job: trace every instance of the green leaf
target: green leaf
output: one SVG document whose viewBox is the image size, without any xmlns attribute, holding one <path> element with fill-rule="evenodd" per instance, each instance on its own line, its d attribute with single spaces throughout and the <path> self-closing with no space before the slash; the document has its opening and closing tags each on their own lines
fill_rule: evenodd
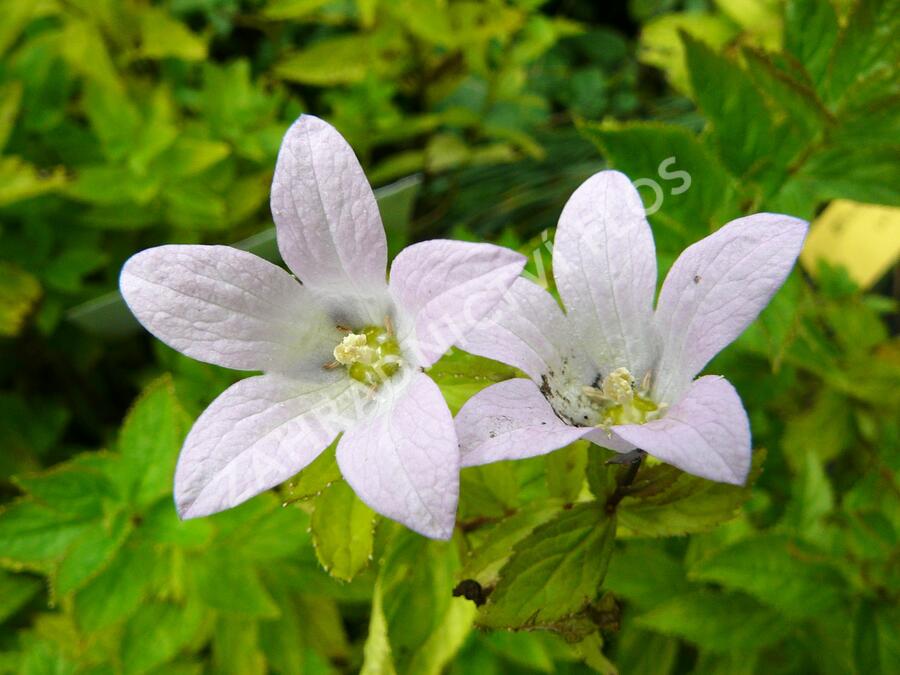
<svg viewBox="0 0 900 675">
<path fill-rule="evenodd" d="M 87 20 L 75 19 L 71 13 L 59 39 L 60 52 L 67 64 L 71 69 L 99 85 L 114 89 L 121 89 L 122 85 L 107 48 L 105 40 L 95 24 Z"/>
<path fill-rule="evenodd" d="M 366 567 L 372 555 L 376 514 L 359 499 L 345 481 L 338 481 L 331 484 L 315 500 L 311 520 L 312 540 L 320 563 L 333 577 L 346 581 L 350 580 Z"/>
<path fill-rule="evenodd" d="M 762 94 L 754 85 L 748 74 L 735 63 L 723 56 L 715 53 L 702 43 L 684 35 L 685 52 L 696 101 L 710 123 L 713 138 L 724 163 L 736 177 L 757 176 L 771 170 L 784 170 L 793 152 L 799 150 L 786 135 L 786 128 L 776 124 L 772 114 L 765 102 Z M 785 154 L 781 149 L 787 146 L 793 148 Z M 707 86 L 711 82 L 716 82 L 715 86 Z"/>
<path fill-rule="evenodd" d="M 392 657 L 387 622 L 383 608 L 383 592 L 380 581 L 376 583 L 372 600 L 368 633 L 365 643 L 363 657 L 363 664 L 359 675 L 396 675 L 396 671 Z"/>
<path fill-rule="evenodd" d="M 361 82 L 377 65 L 377 52 L 371 38 L 365 33 L 333 37 L 321 40 L 301 51 L 287 57 L 275 66 L 275 74 L 283 79 L 303 84 L 323 86 L 331 86 Z"/>
<path fill-rule="evenodd" d="M 819 86 L 823 82 L 831 55 L 831 51 L 837 38 L 838 30 L 837 16 L 830 0 L 788 0 L 785 6 L 785 50 L 794 56 L 805 68 L 809 74 L 813 83 Z"/>
<path fill-rule="evenodd" d="M 207 607 L 220 611 L 260 617 L 276 617 L 280 614 L 278 607 L 262 583 L 258 572 L 253 566 L 230 550 L 211 550 L 193 558 L 189 564 L 192 581 L 199 598 Z"/>
<path fill-rule="evenodd" d="M 721 593 L 709 590 L 697 590 L 667 600 L 636 618 L 636 625 L 665 634 L 683 638 L 712 652 L 720 653 L 743 649 L 759 649 L 783 639 L 788 632 L 790 624 L 776 612 L 763 606 L 748 596 L 735 593 Z"/>
<path fill-rule="evenodd" d="M 664 540 L 630 540 L 619 544 L 611 559 L 608 572 L 604 582 L 604 588 L 610 590 L 617 596 L 625 599 L 639 609 L 649 609 L 668 599 L 684 593 L 689 589 L 685 570 L 682 563 L 665 550 Z"/>
<path fill-rule="evenodd" d="M 145 58 L 152 59 L 177 58 L 189 61 L 198 61 L 206 58 L 207 51 L 205 42 L 187 28 L 184 24 L 172 17 L 163 8 L 149 7 L 143 7 L 139 15 L 140 19 L 141 43 L 140 55 Z"/>
<path fill-rule="evenodd" d="M 516 513 L 493 524 L 476 530 L 468 535 L 474 543 L 463 568 L 459 574 L 459 579 L 474 579 L 484 587 L 493 587 L 498 580 L 500 571 L 512 554 L 514 545 L 529 535 L 534 529 L 550 520 L 562 507 L 562 503 L 556 500 L 534 502 L 525 506 Z"/>
<path fill-rule="evenodd" d="M 657 67 L 665 71 L 673 87 L 684 93 L 689 93 L 690 83 L 685 62 L 683 43 L 679 38 L 680 32 L 686 32 L 698 39 L 703 40 L 715 48 L 723 47 L 737 32 L 737 28 L 724 16 L 701 12 L 667 13 L 644 24 L 640 37 L 639 59 L 644 63 Z"/>
<path fill-rule="evenodd" d="M 335 451 L 337 442 L 336 440 L 310 464 L 287 483 L 285 491 L 286 503 L 291 503 L 307 500 L 320 494 L 333 483 L 342 479 L 340 470 L 337 464 Z"/>
<path fill-rule="evenodd" d="M 900 663 L 900 638 L 897 633 L 897 626 L 900 622 L 900 611 L 896 606 L 864 600 L 860 604 L 854 617 L 853 632 L 853 649 L 856 672 L 868 675 L 888 675 L 896 670 L 896 663 Z"/>
<path fill-rule="evenodd" d="M 144 673 L 169 661 L 186 645 L 192 641 L 200 626 L 204 613 L 195 602 L 182 605 L 166 602 L 153 602 L 144 605 L 126 624 L 121 639 L 121 658 L 125 673 Z"/>
<path fill-rule="evenodd" d="M 897 159 L 900 148 L 895 139 L 883 139 L 880 145 L 832 145 L 815 152 L 801 167 L 793 179 L 800 183 L 820 200 L 843 199 L 892 206 L 900 206 L 900 185 Z"/>
<path fill-rule="evenodd" d="M 42 586 L 41 580 L 32 577 L 19 574 L 13 574 L 0 570 L 0 625 L 15 613 L 33 597 L 38 593 Z"/>
<path fill-rule="evenodd" d="M 103 515 L 103 500 L 113 500 L 116 496 L 115 488 L 108 478 L 101 471 L 77 459 L 58 465 L 43 473 L 15 477 L 13 481 L 37 501 L 54 509 L 67 518 L 92 519 Z"/>
<path fill-rule="evenodd" d="M 439 386 L 452 411 L 456 413 L 468 399 L 490 384 L 516 377 L 520 374 L 515 368 L 493 360 L 473 355 L 454 348 L 427 370 L 428 374 Z"/>
<path fill-rule="evenodd" d="M 172 145 L 157 157 L 157 165 L 161 171 L 170 176 L 179 177 L 193 176 L 204 171 L 210 167 L 226 158 L 231 152 L 230 146 L 226 143 L 220 141 L 186 137 L 178 137 Z"/>
<path fill-rule="evenodd" d="M 177 399 L 172 379 L 169 375 L 164 375 L 147 386 L 132 407 L 125 419 L 118 438 L 118 445 L 123 461 L 122 477 L 126 493 L 137 507 L 146 507 L 161 497 L 171 493 L 176 460 L 184 438 L 190 425 L 190 420 Z"/>
<path fill-rule="evenodd" d="M 580 494 L 585 481 L 585 473 L 588 461 L 589 443 L 585 441 L 580 441 L 546 455 L 546 473 L 548 489 L 551 497 L 559 498 L 569 502 L 575 502 Z"/>
<path fill-rule="evenodd" d="M 828 68 L 828 76 L 825 99 L 834 106 L 844 100 L 851 100 L 862 91 L 873 89 L 871 81 L 880 85 L 873 88 L 880 95 L 880 86 L 889 86 L 896 81 L 900 59 L 900 44 L 896 38 L 900 28 L 900 0 L 866 0 L 856 2 L 836 42 Z"/>
<path fill-rule="evenodd" d="M 222 615 L 217 620 L 213 634 L 212 647 L 212 658 L 213 672 L 229 675 L 264 675 L 266 671 L 265 659 L 258 645 L 259 626 L 257 622 L 248 622 L 243 618 Z"/>
<path fill-rule="evenodd" d="M 13 156 L 0 157 L 0 206 L 3 206 L 42 195 L 56 190 L 65 185 L 67 181 L 65 173 L 61 168 L 54 168 L 48 171 L 41 170 L 19 157 Z"/>
<path fill-rule="evenodd" d="M 96 632 L 129 617 L 136 612 L 153 587 L 156 573 L 161 562 L 157 553 L 153 548 L 143 545 L 133 536 L 99 575 L 95 576 L 88 584 L 76 592 L 74 599 L 74 612 L 77 622 L 85 631 Z"/>
<path fill-rule="evenodd" d="M 760 50 L 745 48 L 742 52 L 747 70 L 757 89 L 765 94 L 767 100 L 780 117 L 786 119 L 791 126 L 805 142 L 810 142 L 819 135 L 829 122 L 829 116 L 814 92 L 806 83 L 799 81 L 777 67 L 770 55 Z"/>
<path fill-rule="evenodd" d="M 0 512 L 0 563 L 16 568 L 21 567 L 32 569 L 46 569 L 47 564 L 59 558 L 72 543 L 84 534 L 92 526 L 83 520 L 62 514 L 51 508 L 27 499 L 23 499 L 8 505 Z"/>
<path fill-rule="evenodd" d="M 782 535 L 765 534 L 740 541 L 701 560 L 690 568 L 689 575 L 692 579 L 720 584 L 727 588 L 744 592 L 794 618 L 806 618 L 833 611 L 844 602 L 845 580 L 831 567 L 820 562 L 822 554 Z"/>
<path fill-rule="evenodd" d="M 16 336 L 23 328 L 27 317 L 31 312 L 41 295 L 41 286 L 37 279 L 32 275 L 16 266 L 0 261 L 0 336 L 9 337 Z"/>
<path fill-rule="evenodd" d="M 515 545 L 511 557 L 501 570 L 498 583 L 478 619 L 480 625 L 495 628 L 526 628 L 533 623 L 548 624 L 580 611 L 597 596 L 609 562 L 615 535 L 615 518 L 608 515 L 600 502 L 581 503 L 562 512 Z"/>
<path fill-rule="evenodd" d="M 73 543 L 58 566 L 53 579 L 52 589 L 55 594 L 64 595 L 81 588 L 110 564 L 131 532 L 131 524 L 124 514 L 119 514 L 108 522 L 97 522 Z"/>
<path fill-rule="evenodd" d="M 23 89 L 21 83 L 14 81 L 0 85 L 0 152 L 4 148 L 14 127 L 16 118 L 19 112 Z"/>
<path fill-rule="evenodd" d="M 649 214 L 651 220 L 657 220 L 681 235 L 680 244 L 689 243 L 707 234 L 734 212 L 734 192 L 731 180 L 719 160 L 703 146 L 694 134 L 684 128 L 654 123 L 626 123 L 605 122 L 601 124 L 584 123 L 580 125 L 581 132 L 598 146 L 613 166 L 627 174 L 632 181 L 652 181 L 659 187 L 659 192 L 648 182 L 640 190 L 646 208 L 651 211 L 656 207 L 658 211 Z"/>
<path fill-rule="evenodd" d="M 657 470 L 661 476 L 670 471 L 678 472 L 678 477 L 664 488 L 659 484 L 646 496 L 637 495 L 625 497 L 617 509 L 620 533 L 652 537 L 680 535 L 705 531 L 734 517 L 739 509 L 750 496 L 752 485 L 759 473 L 766 453 L 761 449 L 754 453 L 752 470 L 746 485 L 738 486 L 711 481 L 681 472 L 671 467 Z M 649 469 L 643 469 L 638 475 L 639 481 L 642 473 Z"/>
<path fill-rule="evenodd" d="M 307 18 L 329 2 L 331 0 L 272 0 L 266 4 L 262 15 L 269 19 L 278 20 L 295 20 Z"/>
</svg>

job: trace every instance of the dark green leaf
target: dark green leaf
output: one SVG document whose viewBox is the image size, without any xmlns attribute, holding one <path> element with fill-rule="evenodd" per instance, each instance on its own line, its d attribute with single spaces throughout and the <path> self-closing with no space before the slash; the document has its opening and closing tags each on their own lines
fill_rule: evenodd
<svg viewBox="0 0 900 675">
<path fill-rule="evenodd" d="M 579 612 L 597 596 L 612 552 L 615 530 L 615 519 L 610 517 L 601 503 L 591 502 L 577 505 L 560 513 L 514 546 L 513 554 L 501 570 L 498 583 L 478 619 L 481 625 L 497 628 L 525 628 L 537 622 L 545 624 Z"/>
</svg>

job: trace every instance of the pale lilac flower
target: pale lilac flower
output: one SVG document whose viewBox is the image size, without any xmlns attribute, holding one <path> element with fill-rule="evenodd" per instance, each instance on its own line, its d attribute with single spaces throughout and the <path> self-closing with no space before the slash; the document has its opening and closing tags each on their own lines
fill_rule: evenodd
<svg viewBox="0 0 900 675">
<path fill-rule="evenodd" d="M 529 280 L 518 279 L 500 306 L 462 341 L 465 350 L 519 367 L 530 379 L 511 379 L 487 388 L 468 401 L 456 418 L 464 466 L 543 455 L 581 438 L 622 453 L 638 448 L 685 471 L 714 480 L 738 484 L 745 482 L 751 459 L 751 438 L 748 418 L 736 390 L 722 376 L 695 377 L 713 356 L 739 336 L 764 308 L 790 272 L 804 241 L 808 224 L 790 216 L 762 213 L 735 220 L 684 251 L 667 274 L 654 312 L 657 272 L 653 237 L 638 194 L 625 175 L 611 170 L 595 174 L 576 190 L 561 213 L 552 256 L 554 276 L 566 314 L 550 294 Z"/>
<path fill-rule="evenodd" d="M 192 358 L 238 370 L 263 371 L 228 388 L 199 417 L 185 441 L 175 474 L 175 503 L 182 518 L 199 517 L 230 508 L 290 478 L 317 457 L 341 432 L 336 457 L 343 475 L 362 500 L 377 511 L 431 537 L 446 538 L 452 533 L 458 496 L 459 449 L 451 414 L 436 384 L 422 372 L 495 306 L 524 266 L 523 256 L 493 245 L 434 240 L 410 246 L 395 258 L 388 283 L 386 239 L 375 198 L 353 151 L 335 129 L 315 117 L 301 116 L 284 137 L 275 171 L 271 201 L 281 255 L 303 284 L 279 267 L 249 253 L 225 246 L 169 245 L 146 250 L 132 257 L 123 268 L 119 285 L 130 308 L 143 325 L 163 342 Z"/>
</svg>

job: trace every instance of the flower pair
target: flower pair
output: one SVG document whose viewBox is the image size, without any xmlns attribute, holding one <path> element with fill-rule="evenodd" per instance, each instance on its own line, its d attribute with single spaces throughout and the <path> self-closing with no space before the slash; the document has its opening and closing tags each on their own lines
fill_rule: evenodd
<svg viewBox="0 0 900 675">
<path fill-rule="evenodd" d="M 395 258 L 387 281 L 387 243 L 374 196 L 353 151 L 334 128 L 305 114 L 287 132 L 277 160 L 271 198 L 280 254 L 302 284 L 279 267 L 246 252 L 223 246 L 161 246 L 138 253 L 124 265 L 119 286 L 130 308 L 144 326 L 166 344 L 191 357 L 230 368 L 263 372 L 232 385 L 204 411 L 186 438 L 175 474 L 175 501 L 181 518 L 200 517 L 231 507 L 296 475 L 339 436 L 336 454 L 342 474 L 361 499 L 377 511 L 429 537 L 449 538 L 454 526 L 461 466 L 546 453 L 582 437 L 623 452 L 637 446 L 684 469 L 716 480 L 743 481 L 750 456 L 749 424 L 735 390 L 720 378 L 692 379 L 708 360 L 753 321 L 791 269 L 805 234 L 805 222 L 765 213 L 736 221 L 686 251 L 672 269 L 653 314 L 656 268 L 652 237 L 637 193 L 623 175 L 600 172 L 577 190 L 562 214 L 553 258 L 557 282 L 567 315 L 546 291 L 519 277 L 524 257 L 494 245 L 435 240 L 409 246 Z M 437 386 L 423 371 L 453 345 L 515 365 L 530 377 L 496 384 L 472 398 L 454 421 Z"/>
</svg>

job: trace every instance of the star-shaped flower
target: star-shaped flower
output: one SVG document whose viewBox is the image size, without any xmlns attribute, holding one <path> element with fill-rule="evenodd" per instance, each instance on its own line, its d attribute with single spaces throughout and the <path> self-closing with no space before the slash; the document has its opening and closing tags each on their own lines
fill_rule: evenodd
<svg viewBox="0 0 900 675">
<path fill-rule="evenodd" d="M 807 223 L 789 216 L 763 213 L 737 219 L 684 251 L 666 277 L 654 312 L 657 271 L 653 238 L 638 193 L 624 174 L 603 170 L 576 189 L 560 216 L 552 257 L 555 279 L 566 313 L 549 293 L 526 279 L 518 279 L 498 308 L 462 341 L 463 349 L 519 367 L 530 379 L 510 379 L 487 388 L 468 401 L 457 416 L 463 467 L 544 454 L 582 438 L 622 453 L 638 448 L 683 470 L 713 480 L 739 484 L 746 480 L 752 454 L 749 421 L 736 390 L 722 376 L 695 377 L 714 355 L 738 337 L 768 303 L 794 266 L 807 232 Z"/>
<path fill-rule="evenodd" d="M 343 475 L 362 500 L 377 511 L 429 537 L 446 538 L 452 533 L 458 496 L 459 449 L 451 414 L 436 384 L 422 372 L 496 305 L 523 268 L 524 257 L 497 246 L 438 240 L 411 245 L 395 258 L 388 283 L 386 239 L 375 198 L 353 151 L 335 129 L 315 117 L 302 115 L 288 131 L 280 149 L 270 199 L 281 255 L 303 284 L 283 269 L 249 253 L 225 246 L 167 245 L 140 252 L 124 264 L 120 288 L 135 317 L 157 338 L 192 358 L 238 370 L 263 371 L 228 388 L 199 417 L 184 443 L 175 474 L 175 502 L 182 518 L 199 517 L 230 508 L 290 478 L 317 457 L 341 432 L 336 457 Z"/>
</svg>

